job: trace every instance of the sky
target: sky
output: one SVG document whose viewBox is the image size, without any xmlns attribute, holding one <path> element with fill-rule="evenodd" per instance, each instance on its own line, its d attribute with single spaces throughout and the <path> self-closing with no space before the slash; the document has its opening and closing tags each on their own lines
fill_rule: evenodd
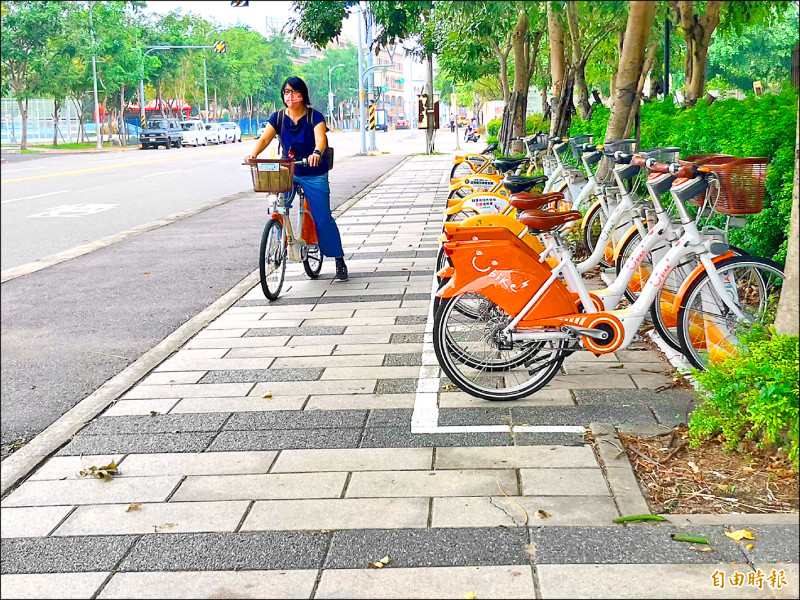
<svg viewBox="0 0 800 600">
<path fill-rule="evenodd" d="M 235 25 L 238 21 L 261 33 L 266 35 L 266 17 L 271 16 L 279 21 L 281 27 L 294 15 L 291 7 L 292 1 L 281 1 L 251 0 L 248 7 L 232 7 L 229 0 L 184 1 L 148 0 L 145 12 L 163 14 L 173 10 L 179 10 L 184 14 L 191 12 L 209 20 L 213 20 L 224 26 L 229 25 Z M 356 27 L 357 19 L 355 15 L 346 20 L 342 30 L 344 35 L 356 42 L 358 33 Z"/>
</svg>

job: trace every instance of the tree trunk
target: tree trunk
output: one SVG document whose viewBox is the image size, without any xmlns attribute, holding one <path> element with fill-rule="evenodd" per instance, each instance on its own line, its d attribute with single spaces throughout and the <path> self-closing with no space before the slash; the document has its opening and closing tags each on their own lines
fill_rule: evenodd
<svg viewBox="0 0 800 600">
<path fill-rule="evenodd" d="M 626 131 L 623 137 L 629 137 L 635 123 L 637 123 L 640 115 L 642 93 L 645 82 L 654 62 L 658 47 L 658 41 L 651 41 L 650 49 L 649 47 L 636 88 L 636 92 L 635 96 L 626 128 Z"/>
<path fill-rule="evenodd" d="M 551 113 L 550 103 L 548 102 L 547 95 L 548 86 L 544 85 L 541 91 L 541 99 L 542 109 L 543 121 L 549 120 Z"/>
<path fill-rule="evenodd" d="M 776 329 L 779 334 L 792 335 L 798 335 L 799 323 L 798 306 L 800 302 L 800 282 L 798 278 L 798 271 L 800 267 L 800 259 L 798 251 L 798 238 L 800 238 L 800 228 L 798 224 L 798 218 L 800 211 L 798 207 L 800 168 L 800 119 L 797 124 L 793 191 L 787 254 L 784 272 L 785 278 L 779 303 L 775 324 Z"/>
<path fill-rule="evenodd" d="M 575 109 L 573 101 L 573 95 L 575 79 L 575 73 L 571 67 L 567 67 L 562 84 L 561 95 L 553 98 L 550 131 L 550 135 L 561 137 L 565 136 L 569 129 L 571 122 L 572 115 Z"/>
<path fill-rule="evenodd" d="M 27 98 L 23 100 L 17 99 L 21 119 L 21 123 L 20 146 L 21 150 L 25 150 L 28 148 L 27 141 L 27 128 L 28 106 L 28 100 Z"/>
<path fill-rule="evenodd" d="M 57 146 L 58 142 L 58 132 L 59 116 L 60 102 L 58 99 L 54 99 L 53 125 L 53 132 L 54 136 L 53 139 L 53 147 Z"/>
<path fill-rule="evenodd" d="M 550 60 L 552 101 L 550 106 L 551 118 L 550 136 L 557 136 L 556 129 L 560 119 L 559 111 L 561 106 L 562 89 L 564 85 L 565 73 L 564 40 L 564 32 L 554 13 L 553 2 L 549 1 L 546 6 L 550 51 L 549 56 Z"/>
<path fill-rule="evenodd" d="M 709 0 L 706 4 L 704 12 L 698 16 L 693 13 L 694 5 L 693 0 L 680 0 L 670 4 L 677 13 L 679 24 L 683 32 L 686 47 L 685 66 L 685 91 L 684 106 L 692 106 L 703 96 L 706 80 L 706 64 L 708 51 L 713 32 L 720 22 L 720 14 L 722 2 L 718 0 Z"/>
<path fill-rule="evenodd" d="M 645 0 L 632 0 L 629 4 L 629 12 L 624 37 L 622 52 L 620 56 L 616 78 L 615 93 L 605 136 L 605 141 L 609 141 L 624 138 L 636 95 L 636 91 L 642 72 L 644 61 L 645 46 L 654 20 L 656 4 Z"/>
<path fill-rule="evenodd" d="M 432 154 L 435 152 L 434 141 L 435 133 L 433 108 L 434 110 L 433 61 L 433 54 L 427 55 L 427 89 L 428 93 L 426 110 L 430 112 L 427 112 L 426 147 L 427 154 Z"/>
<path fill-rule="evenodd" d="M 574 84 L 577 91 L 578 102 L 577 105 L 580 116 L 583 120 L 588 120 L 591 116 L 591 106 L 589 102 L 589 93 L 585 77 L 585 63 L 582 61 L 575 66 L 574 80 Z"/>
<path fill-rule="evenodd" d="M 620 30 L 617 33 L 618 41 L 617 39 L 618 62 L 611 76 L 610 81 L 610 96 L 612 104 L 615 97 L 616 87 L 616 81 L 617 75 L 619 68 L 619 59 L 621 58 L 622 54 L 624 38 L 624 31 Z"/>
<path fill-rule="evenodd" d="M 125 122 L 124 118 L 125 98 L 125 87 L 123 83 L 120 92 L 120 104 L 119 133 L 120 145 L 124 148 L 127 144 L 127 139 Z"/>
</svg>

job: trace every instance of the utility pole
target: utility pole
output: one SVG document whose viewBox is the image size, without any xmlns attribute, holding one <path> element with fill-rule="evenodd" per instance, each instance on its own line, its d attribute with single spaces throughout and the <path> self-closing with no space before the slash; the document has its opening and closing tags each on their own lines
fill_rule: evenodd
<svg viewBox="0 0 800 600">
<path fill-rule="evenodd" d="M 95 6 L 93 2 L 90 7 L 89 15 L 90 23 L 90 29 L 92 40 L 92 59 L 93 81 L 94 107 L 94 113 L 96 129 L 96 149 L 102 150 L 101 124 L 98 98 L 97 75 L 95 49 L 95 40 L 93 28 L 93 10 Z"/>
<path fill-rule="evenodd" d="M 372 16 L 369 14 L 366 15 L 366 27 L 367 57 L 367 70 L 373 67 L 373 53 L 371 49 L 373 39 L 372 36 Z M 371 105 L 375 101 L 374 92 L 374 71 L 369 74 L 367 82 L 367 91 L 368 101 Z M 369 151 L 373 151 L 377 150 L 375 139 L 375 130 L 370 128 L 369 135 Z"/>
<path fill-rule="evenodd" d="M 358 11 L 359 15 L 358 32 L 358 61 L 359 79 L 358 83 L 359 89 L 359 122 L 361 137 L 361 154 L 366 155 L 367 151 L 366 146 L 365 121 L 366 117 L 365 112 L 363 77 L 363 57 L 362 34 L 362 24 L 364 23 L 363 12 L 363 6 L 359 2 Z"/>
<path fill-rule="evenodd" d="M 205 122 L 207 123 L 209 119 L 208 93 L 207 86 L 207 76 L 206 59 L 204 55 L 203 59 L 204 71 L 204 91 L 205 107 L 206 117 Z"/>
</svg>

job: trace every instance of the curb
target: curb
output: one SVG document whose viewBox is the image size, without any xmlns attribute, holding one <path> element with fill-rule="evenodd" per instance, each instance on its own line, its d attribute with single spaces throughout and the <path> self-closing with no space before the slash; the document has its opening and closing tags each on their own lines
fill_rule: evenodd
<svg viewBox="0 0 800 600">
<path fill-rule="evenodd" d="M 0 478 L 0 496 L 4 495 L 14 486 L 34 470 L 85 425 L 108 407 L 180 347 L 252 289 L 259 281 L 259 271 L 255 270 L 220 298 L 181 326 L 161 342 L 76 405 L 28 443 L 3 461 Z M 412 156 L 407 156 L 391 169 L 334 211 L 334 217 L 340 216 L 409 160 Z M 195 208 L 193 214 L 225 202 L 235 198 L 231 197 Z M 135 235 L 147 230 L 138 228 L 118 235 Z M 158 221 L 153 223 L 151 229 L 170 223 Z M 173 221 L 188 215 L 178 213 Z M 235 196 L 241 196 L 252 192 L 245 192 Z M 110 240 L 105 246 L 115 242 Z M 71 256 L 57 262 L 75 257 Z M 92 251 L 87 249 L 82 254 Z"/>
</svg>

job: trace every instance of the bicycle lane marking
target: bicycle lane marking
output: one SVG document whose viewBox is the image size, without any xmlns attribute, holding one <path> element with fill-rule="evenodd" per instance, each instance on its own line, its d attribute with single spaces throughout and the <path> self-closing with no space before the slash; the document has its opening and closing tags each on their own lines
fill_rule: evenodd
<svg viewBox="0 0 800 600">
<path fill-rule="evenodd" d="M 196 154 L 162 159 L 157 159 L 114 165 L 56 173 L 37 175 L 28 177 L 13 179 L 1 180 L 0 184 L 4 184 L 13 183 L 36 180 L 61 176 L 66 176 L 121 168 L 127 167 L 189 159 L 196 157 L 220 155 L 226 154 L 228 152 L 208 152 Z"/>
<path fill-rule="evenodd" d="M 439 414 L 438 397 L 441 381 L 439 365 L 433 344 L 434 306 L 433 300 L 438 289 L 436 274 L 434 273 L 431 286 L 431 295 L 423 338 L 422 361 L 419 372 L 411 423 L 411 434 L 434 433 L 512 432 L 512 427 L 514 432 L 551 433 L 583 433 L 586 428 L 582 425 L 529 425 L 519 426 L 509 425 L 439 426 L 438 421 Z"/>
</svg>

